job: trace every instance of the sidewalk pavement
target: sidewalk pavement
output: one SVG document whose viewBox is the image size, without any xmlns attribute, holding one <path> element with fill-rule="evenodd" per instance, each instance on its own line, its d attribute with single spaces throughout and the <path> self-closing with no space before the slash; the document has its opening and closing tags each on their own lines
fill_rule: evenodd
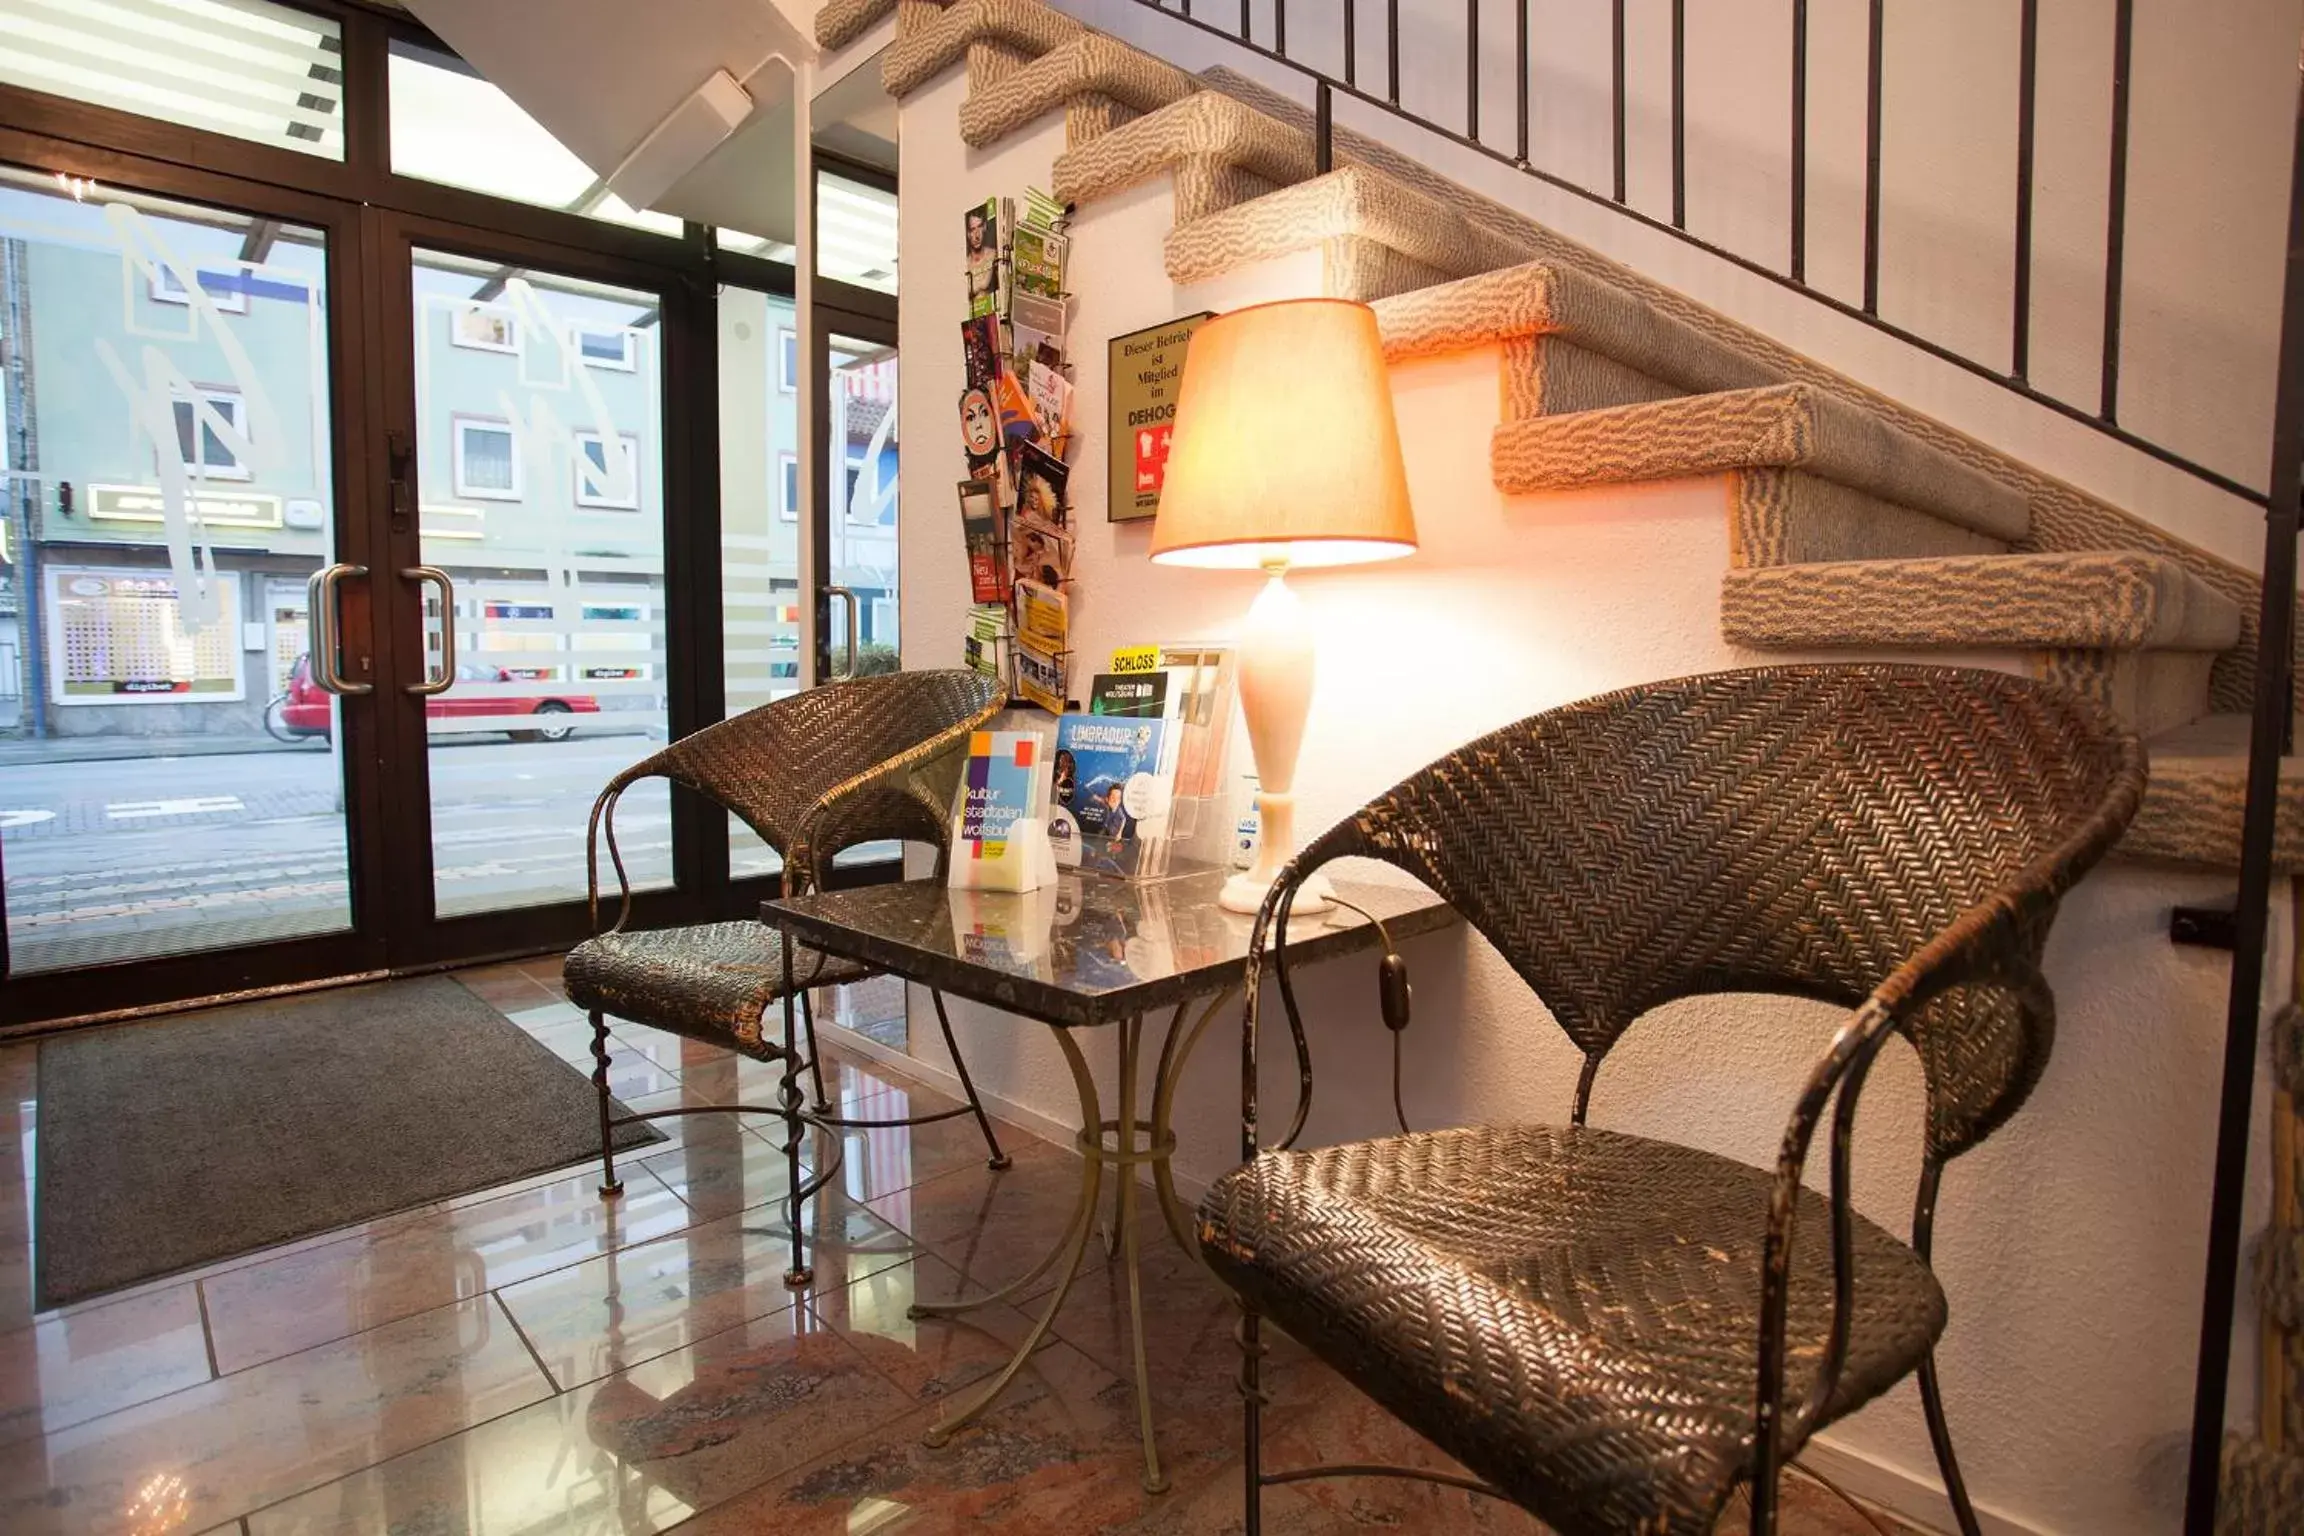
<svg viewBox="0 0 2304 1536">
<path fill-rule="evenodd" d="M 89 762 L 281 752 L 326 753 L 327 745 L 323 738 L 287 744 L 259 732 L 253 735 L 118 735 L 36 738 L 16 735 L 0 737 L 0 767 L 41 765 L 69 762 Z"/>
</svg>

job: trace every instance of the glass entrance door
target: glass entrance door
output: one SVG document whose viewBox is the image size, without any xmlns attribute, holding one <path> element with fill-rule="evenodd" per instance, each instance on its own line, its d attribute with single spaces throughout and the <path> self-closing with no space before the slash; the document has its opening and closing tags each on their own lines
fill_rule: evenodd
<svg viewBox="0 0 2304 1536">
<path fill-rule="evenodd" d="M 658 294 L 507 254 L 473 254 L 413 243 L 409 250 L 413 500 L 427 692 L 421 698 L 431 918 L 440 920 L 579 902 L 587 895 L 584 830 L 593 799 L 613 775 L 668 740 L 670 726 L 662 302 Z M 618 851 L 635 891 L 673 884 L 673 835 L 668 789 L 661 779 L 636 784 L 617 808 Z"/>
<path fill-rule="evenodd" d="M 10 1013 L 39 1008 L 40 980 L 93 972 L 146 978 L 162 992 L 171 966 L 307 945 L 297 970 L 368 969 L 377 950 L 356 928 L 363 906 L 346 761 L 373 744 L 360 695 L 325 692 L 320 677 L 368 678 L 374 657 L 364 593 L 348 593 L 328 635 L 315 626 L 314 578 L 367 559 L 357 518 L 347 516 L 330 378 L 346 357 L 331 305 L 337 243 L 326 204 L 310 219 L 161 195 L 30 168 L 0 165 L 0 853 L 4 876 Z M 265 966 L 243 961 L 213 974 L 260 981 Z"/>
</svg>

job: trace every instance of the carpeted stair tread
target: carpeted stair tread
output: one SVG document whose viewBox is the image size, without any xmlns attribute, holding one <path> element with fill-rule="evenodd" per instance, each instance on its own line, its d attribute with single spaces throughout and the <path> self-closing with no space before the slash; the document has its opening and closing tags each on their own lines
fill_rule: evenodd
<svg viewBox="0 0 2304 1536">
<path fill-rule="evenodd" d="M 1991 537 L 2019 542 L 2030 529 L 2023 493 L 1886 424 L 1876 415 L 1809 384 L 1783 384 L 1503 423 L 1493 433 L 1493 482 L 1508 493 L 1693 476 L 1754 467 L 1798 468 L 1883 499 L 1928 513 Z"/>
<path fill-rule="evenodd" d="M 1054 162 L 1052 192 L 1060 201 L 1078 205 L 1115 193 L 1153 177 L 1192 164 L 1235 167 L 1271 184 L 1283 185 L 1309 179 L 1315 172 L 1310 139 L 1226 95 L 1203 90 L 1150 112 L 1087 143 L 1071 147 Z"/>
<path fill-rule="evenodd" d="M 882 84 L 889 94 L 900 99 L 967 55 L 972 44 L 989 43 L 1035 58 L 1075 40 L 1087 32 L 1085 25 L 1035 0 L 956 0 L 926 25 L 911 29 L 900 26 L 897 40 L 889 46 L 882 60 Z"/>
<path fill-rule="evenodd" d="M 1384 247 L 1443 277 L 1466 275 L 1524 261 L 1529 252 L 1470 222 L 1419 191 L 1364 165 L 1348 165 L 1203 218 L 1175 225 L 1166 240 L 1166 266 L 1171 280 L 1182 285 L 1207 281 L 1253 263 L 1350 237 Z"/>
<path fill-rule="evenodd" d="M 2240 713 L 2218 713 L 2148 740 L 2150 771 L 2145 798 L 2119 849 L 2123 855 L 2227 869 L 2239 867 L 2250 717 Z M 2281 871 L 2304 871 L 2304 756 L 2283 758 L 2275 824 L 2274 859 Z"/>
<path fill-rule="evenodd" d="M 1105 34 L 1088 32 L 1045 53 L 985 88 L 972 91 L 962 106 L 959 119 L 963 141 L 976 148 L 985 148 L 1044 114 L 1086 97 L 1105 97 L 1139 114 L 1170 105 L 1199 91 L 1194 76 Z"/>
<path fill-rule="evenodd" d="M 2240 609 L 2172 560 L 2133 551 L 1968 556 L 1818 563 L 1730 571 L 1722 583 L 1723 632 L 1734 643 L 1773 649 L 1903 646 L 2030 649 L 2220 651 L 2237 641 Z"/>
<path fill-rule="evenodd" d="M 1486 272 L 1376 302 L 1387 358 L 1396 359 L 1449 352 L 1527 336 L 1556 335 L 1691 393 L 1761 387 L 1782 382 L 1782 377 L 1592 274 L 1542 259 Z"/>
<path fill-rule="evenodd" d="M 815 17 L 814 36 L 819 47 L 827 51 L 841 47 L 860 36 L 896 7 L 896 0 L 825 0 Z"/>
</svg>

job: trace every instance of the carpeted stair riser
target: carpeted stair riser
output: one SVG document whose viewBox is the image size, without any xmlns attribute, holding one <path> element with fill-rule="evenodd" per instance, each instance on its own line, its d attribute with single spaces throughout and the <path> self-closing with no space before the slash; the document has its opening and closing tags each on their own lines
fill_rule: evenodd
<svg viewBox="0 0 2304 1536">
<path fill-rule="evenodd" d="M 1166 257 L 1169 277 L 1179 285 L 1207 281 L 1253 263 L 1313 247 L 1323 240 L 1349 235 L 1379 243 L 1446 276 L 1460 276 L 1518 262 L 1528 253 L 1490 233 L 1476 228 L 1431 199 L 1362 167 L 1349 165 L 1193 223 L 1176 225 L 1167 238 Z"/>
<path fill-rule="evenodd" d="M 1384 243 L 1357 235 L 1336 235 L 1321 242 L 1323 278 L 1321 292 L 1325 295 L 1368 302 L 1443 280 L 1447 275 L 1406 255 Z"/>
<path fill-rule="evenodd" d="M 1057 199 L 1079 206 L 1190 164 L 1231 167 L 1255 179 L 1259 194 L 1312 177 L 1314 169 L 1310 141 L 1225 96 L 1203 90 L 1172 105 L 1155 110 L 1101 138 L 1073 146 L 1054 163 L 1051 188 Z M 1219 210 L 1224 204 L 1194 211 L 1194 219 Z M 1188 222 L 1180 205 L 1176 221 Z"/>
<path fill-rule="evenodd" d="M 1091 142 L 1135 120 L 1140 114 L 1136 109 L 1108 96 L 1093 93 L 1069 99 L 1064 106 L 1067 147 Z"/>
<path fill-rule="evenodd" d="M 1796 469 L 1752 468 L 1729 475 L 1731 564 L 1740 568 L 1832 561 L 2006 553 L 2008 543 Z"/>
<path fill-rule="evenodd" d="M 2240 625 L 2237 607 L 2171 562 L 2131 552 L 1855 561 L 1731 570 L 1723 582 L 1722 631 L 1734 643 L 1761 648 L 1879 647 L 2219 651 L 2231 645 Z"/>
<path fill-rule="evenodd" d="M 1033 0 L 957 0 L 930 18 L 924 8 L 907 7 L 899 19 L 898 36 L 882 57 L 882 84 L 889 94 L 901 99 L 951 65 L 971 56 L 971 44 L 997 44 L 1005 53 L 1034 59 L 1076 39 L 1089 30 L 1081 23 Z M 998 82 L 971 70 L 971 89 L 980 89 Z"/>
<path fill-rule="evenodd" d="M 2216 653 L 2201 651 L 2055 650 L 2033 656 L 2033 675 L 2097 701 L 2144 737 L 2171 730 L 2200 717 Z"/>
<path fill-rule="evenodd" d="M 1087 33 L 986 81 L 971 68 L 970 91 L 959 116 L 962 139 L 972 147 L 982 149 L 1077 99 L 1096 97 L 1140 113 L 1172 104 L 1195 92 L 1198 86 L 1191 75 L 1102 34 Z M 1068 130 L 1075 125 L 1068 113 Z"/>
<path fill-rule="evenodd" d="M 1556 335 L 1517 336 L 1504 343 L 1501 375 L 1503 412 L 1508 420 L 1569 413 L 1680 397 L 1685 390 L 1645 375 L 1616 359 L 1587 349 Z"/>
<path fill-rule="evenodd" d="M 1755 467 L 1798 468 L 1995 537 L 2018 537 L 2027 525 L 2020 495 L 1810 385 L 1780 385 L 1504 423 L 1492 438 L 1492 473 L 1499 489 L 1518 492 L 1675 478 Z"/>
<path fill-rule="evenodd" d="M 1202 217 L 1275 190 L 1273 184 L 1245 167 L 1211 157 L 1189 156 L 1173 163 L 1173 210 L 1179 222 L 1187 217 Z"/>
<path fill-rule="evenodd" d="M 964 62 L 971 93 L 997 87 L 1002 81 L 1019 72 L 1033 62 L 1034 57 L 1030 52 L 1000 41 L 983 40 L 971 42 L 965 50 Z"/>
</svg>

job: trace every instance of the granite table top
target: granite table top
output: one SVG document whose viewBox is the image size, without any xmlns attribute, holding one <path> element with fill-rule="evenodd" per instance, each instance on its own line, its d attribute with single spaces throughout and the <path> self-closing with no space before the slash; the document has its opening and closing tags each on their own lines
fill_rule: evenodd
<svg viewBox="0 0 2304 1536">
<path fill-rule="evenodd" d="M 949 888 L 938 880 L 919 880 L 810 893 L 763 903 L 761 921 L 784 930 L 801 946 L 864 962 L 945 993 L 1067 1027 L 1099 1026 L 1212 995 L 1243 980 L 1254 919 L 1222 910 L 1217 901 L 1227 872 L 1209 871 L 1156 882 L 1133 883 L 1102 875 L 1066 872 L 1056 884 L 1028 894 Z M 1385 922 L 1395 943 L 1457 922 L 1453 908 L 1422 888 L 1337 882 L 1336 892 Z M 1378 934 L 1367 920 L 1340 904 L 1324 914 L 1291 917 L 1288 950 L 1292 967 L 1377 947 Z"/>
</svg>

